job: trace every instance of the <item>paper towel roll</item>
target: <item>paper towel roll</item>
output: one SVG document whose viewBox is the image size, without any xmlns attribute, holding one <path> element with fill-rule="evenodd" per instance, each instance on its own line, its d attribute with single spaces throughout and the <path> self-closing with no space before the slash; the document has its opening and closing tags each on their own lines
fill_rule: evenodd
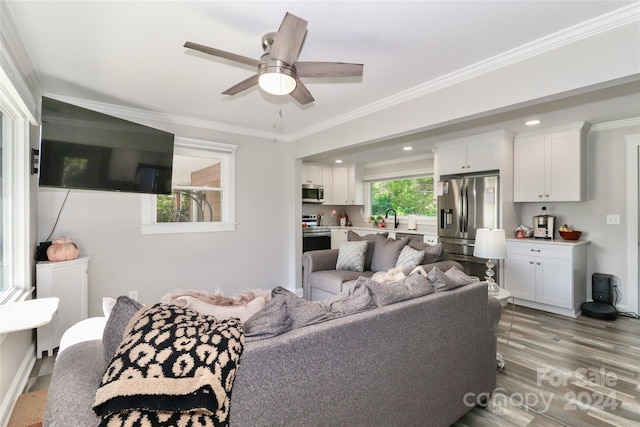
<svg viewBox="0 0 640 427">
<path fill-rule="evenodd" d="M 417 219 L 415 215 L 409 215 L 408 218 L 408 230 L 416 230 L 417 228 Z"/>
</svg>

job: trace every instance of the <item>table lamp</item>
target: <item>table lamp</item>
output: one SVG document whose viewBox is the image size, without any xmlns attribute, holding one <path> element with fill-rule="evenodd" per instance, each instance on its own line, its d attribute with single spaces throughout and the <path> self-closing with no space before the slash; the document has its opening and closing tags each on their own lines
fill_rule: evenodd
<svg viewBox="0 0 640 427">
<path fill-rule="evenodd" d="M 486 263 L 487 269 L 485 278 L 488 284 L 488 293 L 493 295 L 499 293 L 500 288 L 493 278 L 495 274 L 493 268 L 495 265 L 493 260 L 498 259 L 505 259 L 507 256 L 505 231 L 501 229 L 478 229 L 476 235 L 474 251 L 474 256 L 476 257 L 488 259 Z"/>
</svg>

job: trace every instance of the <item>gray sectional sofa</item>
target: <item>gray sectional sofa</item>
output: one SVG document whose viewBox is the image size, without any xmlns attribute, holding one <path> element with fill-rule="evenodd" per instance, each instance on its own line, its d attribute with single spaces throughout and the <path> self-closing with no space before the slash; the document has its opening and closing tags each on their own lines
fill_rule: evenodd
<svg viewBox="0 0 640 427">
<path fill-rule="evenodd" d="M 387 232 L 361 236 L 352 231 L 348 231 L 348 242 L 366 241 L 368 245 L 365 254 L 361 269 L 337 269 L 339 261 L 340 249 L 320 250 L 305 252 L 302 257 L 303 279 L 303 294 L 306 299 L 314 301 L 330 298 L 343 291 L 353 284 L 361 276 L 370 277 L 377 272 L 383 272 L 395 267 L 402 252 L 405 247 L 424 253 L 424 257 L 418 265 L 422 266 L 427 273 L 436 267 L 442 271 L 455 267 L 463 269 L 460 264 L 452 260 L 448 260 L 441 244 L 430 245 L 410 236 L 397 240 L 388 237 Z M 407 275 L 417 266 L 412 264 L 402 270 Z"/>
<path fill-rule="evenodd" d="M 496 328 L 501 313 L 498 301 L 488 296 L 486 282 L 477 282 L 456 288 L 369 309 L 353 314 L 290 330 L 273 337 L 249 340 L 245 343 L 230 400 L 230 427 L 287 426 L 331 426 L 368 427 L 378 425 L 419 426 L 449 426 L 480 402 L 478 397 L 492 392 L 496 382 Z M 92 410 L 95 394 L 107 364 L 103 353 L 108 342 L 103 339 L 76 343 L 58 354 L 50 386 L 44 422 L 45 427 L 84 427 L 98 425 L 99 419 Z"/>
</svg>

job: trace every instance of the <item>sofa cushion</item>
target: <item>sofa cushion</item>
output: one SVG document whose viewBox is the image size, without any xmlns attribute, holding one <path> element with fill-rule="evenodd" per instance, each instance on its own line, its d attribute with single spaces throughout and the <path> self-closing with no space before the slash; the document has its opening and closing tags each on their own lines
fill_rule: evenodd
<svg viewBox="0 0 640 427">
<path fill-rule="evenodd" d="M 439 268 L 435 267 L 427 274 L 427 278 L 435 284 L 436 291 L 444 291 L 452 289 L 478 281 L 478 278 L 466 275 L 464 272 L 454 267 L 450 268 L 444 274 Z"/>
<path fill-rule="evenodd" d="M 358 279 L 358 277 L 363 276 L 369 277 L 374 273 L 370 271 L 358 272 L 343 270 L 325 270 L 321 271 L 318 271 L 311 273 L 309 286 L 317 288 L 335 295 L 345 290 L 346 289 L 345 284 L 350 281 Z"/>
<path fill-rule="evenodd" d="M 396 240 L 392 238 L 386 238 L 380 235 L 375 235 L 375 246 L 372 259 L 371 271 L 375 272 L 380 271 L 387 271 L 395 266 L 401 251 L 403 247 L 407 245 L 409 241 L 408 236 L 400 240 Z"/>
<path fill-rule="evenodd" d="M 357 284 L 362 284 L 370 289 L 375 304 L 379 307 L 410 299 L 415 298 L 435 292 L 435 285 L 425 277 L 418 273 L 414 273 L 400 281 L 392 283 L 380 283 L 369 278 L 361 277 L 358 279 Z"/>
<path fill-rule="evenodd" d="M 246 335 L 249 340 L 267 338 L 286 332 L 290 329 L 294 329 L 361 312 L 376 307 L 369 289 L 363 284 L 357 284 L 331 298 L 320 301 L 310 301 L 299 297 L 294 293 L 282 287 L 275 287 L 272 292 L 272 300 L 266 305 L 265 309 L 250 318 L 244 325 Z M 290 324 L 288 330 L 280 325 Z M 267 314 L 278 312 L 277 316 Z M 275 324 L 269 327 L 270 322 Z M 287 320 L 283 321 L 284 316 Z M 276 310 L 272 309 L 277 306 Z"/>
<path fill-rule="evenodd" d="M 410 238 L 408 245 L 409 246 L 414 249 L 421 251 L 425 253 L 424 259 L 422 260 L 422 264 L 429 264 L 440 261 L 445 259 L 445 250 L 444 252 L 441 242 L 435 245 L 431 245 L 422 241 L 419 238 L 411 237 Z"/>
<path fill-rule="evenodd" d="M 405 268 L 415 267 L 421 264 L 425 256 L 424 252 L 413 248 L 407 245 L 403 247 L 399 255 L 398 259 L 396 263 L 396 267 L 400 267 Z"/>
<path fill-rule="evenodd" d="M 119 296 L 115 304 L 112 308 L 104 329 L 102 338 L 103 344 L 103 352 L 104 358 L 107 363 L 111 360 L 116 350 L 123 339 L 124 331 L 130 320 L 144 305 L 126 296 Z"/>
<path fill-rule="evenodd" d="M 367 251 L 365 255 L 365 260 L 364 271 L 370 271 L 375 246 L 375 242 L 376 236 L 380 235 L 384 237 L 388 237 L 388 232 L 375 233 L 369 234 L 362 236 L 356 233 L 351 230 L 347 231 L 347 241 L 368 241 Z"/>
<path fill-rule="evenodd" d="M 364 241 L 354 241 L 350 242 L 348 241 L 342 243 L 340 247 L 336 266 L 336 270 L 345 270 L 361 272 L 364 271 L 365 259 L 365 255 L 368 243 Z"/>
</svg>

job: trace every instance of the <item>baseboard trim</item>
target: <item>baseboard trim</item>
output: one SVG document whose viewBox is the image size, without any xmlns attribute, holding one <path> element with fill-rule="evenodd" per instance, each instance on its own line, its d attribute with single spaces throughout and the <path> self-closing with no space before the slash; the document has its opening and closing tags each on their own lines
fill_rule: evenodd
<svg viewBox="0 0 640 427">
<path fill-rule="evenodd" d="M 1 427 L 7 427 L 9 423 L 12 413 L 19 396 L 21 395 L 27 384 L 31 371 L 36 363 L 35 348 L 35 343 L 31 343 L 19 368 L 15 375 L 11 385 L 8 391 L 4 397 L 0 406 L 0 413 Z"/>
</svg>

